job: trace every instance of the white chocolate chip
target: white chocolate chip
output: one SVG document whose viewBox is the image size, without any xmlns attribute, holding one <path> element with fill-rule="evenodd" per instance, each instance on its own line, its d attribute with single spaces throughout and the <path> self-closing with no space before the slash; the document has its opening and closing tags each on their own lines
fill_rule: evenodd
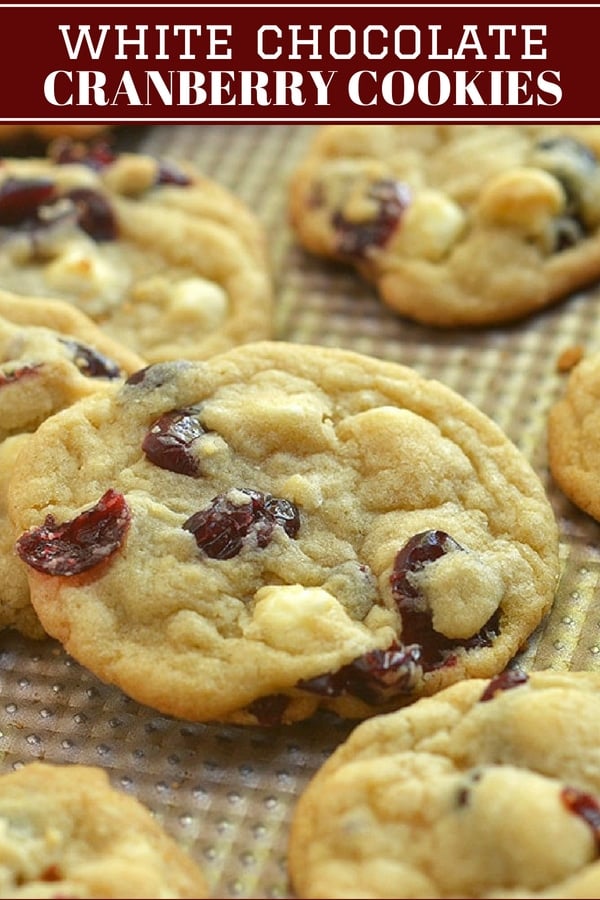
<svg viewBox="0 0 600 900">
<path fill-rule="evenodd" d="M 126 286 L 126 276 L 101 256 L 92 242 L 78 241 L 68 244 L 58 256 L 46 266 L 45 275 L 48 284 L 54 290 L 77 296 L 79 306 L 89 315 L 93 317 L 103 314 L 110 308 L 119 304 Z"/>
<path fill-rule="evenodd" d="M 457 550 L 449 553 L 426 565 L 413 579 L 425 596 L 432 615 L 433 629 L 451 639 L 466 639 L 478 633 L 497 609 L 503 597 L 505 588 L 501 575 L 491 562 L 487 564 L 485 558 L 468 551 Z"/>
<path fill-rule="evenodd" d="M 432 261 L 438 261 L 446 255 L 459 238 L 464 228 L 466 219 L 463 210 L 447 196 L 435 190 L 423 190 L 415 193 L 402 216 L 401 225 L 395 232 L 388 249 L 410 256 L 423 258 Z"/>
<path fill-rule="evenodd" d="M 550 219 L 561 213 L 564 207 L 565 195 L 560 183 L 550 174 L 535 168 L 520 167 L 499 174 L 484 187 L 481 193 L 478 205 L 478 212 L 484 219 L 503 225 L 517 227 L 533 234 L 541 232 Z"/>
<path fill-rule="evenodd" d="M 296 474 L 291 476 L 282 483 L 281 490 L 282 495 L 297 505 L 301 506 L 307 511 L 313 511 L 318 509 L 323 503 L 323 496 L 320 484 L 317 478 L 310 478 L 300 474 Z"/>
<path fill-rule="evenodd" d="M 198 457 L 207 460 L 220 454 L 229 454 L 229 448 L 227 444 L 220 435 L 208 432 L 202 435 L 194 441 L 194 451 Z"/>
<path fill-rule="evenodd" d="M 109 190 L 119 194 L 135 196 L 143 193 L 156 185 L 157 173 L 156 163 L 152 158 L 134 154 L 120 154 L 115 161 L 112 166 L 108 167 L 103 174 L 103 179 Z"/>
<path fill-rule="evenodd" d="M 263 587 L 256 594 L 256 604 L 252 621 L 244 630 L 245 638 L 261 641 L 276 649 L 299 655 L 331 651 L 333 645 L 356 644 L 357 656 L 372 644 L 373 637 L 365 626 L 350 619 L 339 602 L 330 593 L 319 587 L 310 588 L 299 585 L 279 585 Z"/>
<path fill-rule="evenodd" d="M 228 308 L 228 297 L 226 293 L 217 283 L 201 278 L 190 278 L 179 282 L 170 290 L 168 301 L 170 318 L 175 321 L 190 319 L 196 323 L 200 322 L 202 327 L 208 330 L 214 330 L 224 321 Z"/>
</svg>

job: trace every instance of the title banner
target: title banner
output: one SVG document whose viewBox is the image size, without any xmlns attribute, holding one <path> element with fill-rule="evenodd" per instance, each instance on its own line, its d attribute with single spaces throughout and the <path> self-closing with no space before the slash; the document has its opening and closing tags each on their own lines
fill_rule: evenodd
<svg viewBox="0 0 600 900">
<path fill-rule="evenodd" d="M 588 83 L 594 65 L 600 21 L 600 7 L 571 5 L 459 7 L 452 5 L 263 5 L 239 4 L 227 5 L 129 5 L 99 4 L 78 6 L 46 4 L 0 5 L 0 122 L 256 122 L 457 121 L 600 121 L 600 98 Z"/>
</svg>

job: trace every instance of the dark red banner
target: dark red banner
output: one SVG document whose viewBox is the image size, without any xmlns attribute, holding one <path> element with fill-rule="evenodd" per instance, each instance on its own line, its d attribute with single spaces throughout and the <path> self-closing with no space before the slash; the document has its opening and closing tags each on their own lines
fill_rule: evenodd
<svg viewBox="0 0 600 900">
<path fill-rule="evenodd" d="M 591 85 L 600 21 L 599 6 L 545 5 L 458 6 L 454 4 L 374 5 L 253 4 L 193 5 L 62 5 L 44 4 L 0 5 L 1 122 L 199 123 L 204 122 L 388 122 L 600 121 L 600 100 Z"/>
</svg>

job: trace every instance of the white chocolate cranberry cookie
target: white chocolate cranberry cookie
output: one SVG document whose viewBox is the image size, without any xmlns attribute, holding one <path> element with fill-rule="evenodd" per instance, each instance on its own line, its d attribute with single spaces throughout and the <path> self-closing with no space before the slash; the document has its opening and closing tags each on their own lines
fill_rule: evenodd
<svg viewBox="0 0 600 900">
<path fill-rule="evenodd" d="M 43 423 L 20 454 L 9 497 L 19 556 L 27 565 L 32 602 L 47 632 L 101 679 L 113 683 L 140 702 L 180 718 L 266 724 L 298 721 L 322 706 L 352 718 L 399 706 L 466 676 L 490 676 L 500 671 L 521 647 L 552 603 L 557 577 L 557 527 L 542 485 L 526 460 L 493 422 L 448 388 L 409 369 L 349 351 L 277 342 L 258 342 L 200 362 L 178 361 L 150 366 L 111 391 L 83 400 Z"/>
<path fill-rule="evenodd" d="M 111 786 L 105 771 L 89 766 L 32 762 L 19 769 L 0 775 L 0 896 L 14 898 L 203 898 L 209 896 L 204 876 L 198 867 L 164 830 L 150 812 L 136 799 Z"/>
<path fill-rule="evenodd" d="M 197 359 L 246 341 L 269 337 L 272 329 L 272 292 L 263 231 L 256 217 L 230 192 L 185 164 L 175 165 L 138 153 L 114 153 L 106 144 L 90 145 L 62 141 L 51 144 L 47 158 L 3 158 L 0 163 L 0 287 L 22 293 L 66 299 L 95 321 L 104 331 L 151 362 L 182 357 Z"/>
<path fill-rule="evenodd" d="M 126 377 L 145 365 L 144 359 L 103 332 L 87 316 L 68 304 L 54 299 L 22 296 L 0 289 L 0 441 L 10 435 L 33 431 L 48 415 L 97 390 L 108 382 Z"/>
<path fill-rule="evenodd" d="M 15 535 L 8 512 L 7 503 L 9 486 L 13 473 L 18 452 L 28 439 L 27 433 L 9 437 L 0 443 L 0 630 L 11 627 L 29 638 L 42 639 L 46 634 L 31 604 L 30 599 L 26 568 L 14 551 Z"/>
<path fill-rule="evenodd" d="M 289 869 L 297 897 L 312 898 L 590 898 L 600 896 L 600 762 L 600 674 L 588 672 L 536 672 L 529 675 L 514 669 L 491 680 L 470 679 L 416 702 L 411 707 L 361 723 L 319 770 L 301 796 L 294 813 L 289 841 Z"/>
<path fill-rule="evenodd" d="M 443 327 L 491 325 L 524 317 L 552 304 L 600 275 L 600 126 L 521 125 L 338 125 L 321 127 L 290 181 L 290 217 L 299 241 L 310 252 L 354 266 L 375 287 L 382 301 L 400 314 L 426 324 Z"/>
<path fill-rule="evenodd" d="M 17 296 L 0 290 L 0 628 L 13 627 L 30 637 L 43 637 L 44 632 L 31 606 L 25 568 L 14 552 L 14 535 L 6 507 L 8 487 L 19 450 L 43 420 L 81 398 L 103 389 L 113 381 L 123 379 L 143 366 L 145 361 L 110 338 L 82 313 L 65 302 Z"/>
<path fill-rule="evenodd" d="M 570 372 L 564 392 L 550 410 L 548 421 L 548 447 L 549 465 L 553 478 L 567 497 L 577 506 L 600 522 L 600 413 L 598 399 L 600 388 L 600 354 L 591 354 L 582 359 Z"/>
</svg>

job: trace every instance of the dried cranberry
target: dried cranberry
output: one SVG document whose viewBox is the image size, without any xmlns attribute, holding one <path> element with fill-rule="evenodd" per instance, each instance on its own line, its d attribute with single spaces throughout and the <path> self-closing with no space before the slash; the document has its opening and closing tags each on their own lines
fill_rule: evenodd
<svg viewBox="0 0 600 900">
<path fill-rule="evenodd" d="M 242 489 L 241 493 L 248 497 L 248 502 L 235 503 L 229 495 L 220 495 L 214 498 L 208 507 L 194 514 L 181 526 L 193 534 L 197 544 L 209 557 L 217 559 L 229 559 L 234 557 L 241 551 L 245 538 L 250 535 L 254 535 L 258 547 L 265 548 L 270 541 L 275 526 L 280 525 L 290 537 L 295 538 L 300 526 L 299 514 L 295 505 L 289 501 L 252 490 Z"/>
<path fill-rule="evenodd" d="M 375 650 L 367 652 L 334 672 L 299 681 L 296 686 L 300 689 L 328 697 L 351 695 L 373 705 L 389 702 L 399 696 L 410 695 L 421 672 L 421 651 L 419 646 L 404 646 L 395 642 L 385 650 Z"/>
<path fill-rule="evenodd" d="M 565 786 L 561 792 L 561 799 L 565 807 L 571 812 L 581 817 L 592 830 L 598 852 L 600 852 L 600 805 L 597 799 L 592 795 L 588 793 L 582 792 L 570 786 Z"/>
<path fill-rule="evenodd" d="M 402 638 L 406 643 L 419 645 L 421 652 L 421 661 L 425 672 L 431 671 L 441 667 L 452 666 L 456 664 L 456 651 L 461 648 L 467 650 L 479 649 L 490 646 L 499 632 L 499 614 L 497 610 L 479 632 L 468 639 L 450 639 L 435 631 L 432 625 L 430 613 L 416 612 L 403 615 Z"/>
<path fill-rule="evenodd" d="M 480 630 L 479 632 L 469 638 L 463 639 L 459 641 L 449 642 L 450 643 L 463 648 L 467 650 L 478 649 L 491 646 L 494 640 L 500 632 L 500 610 L 496 610 L 490 618 Z"/>
<path fill-rule="evenodd" d="M 397 554 L 390 580 L 393 595 L 402 618 L 402 639 L 404 644 L 418 644 L 422 652 L 421 661 L 425 672 L 446 665 L 453 665 L 456 661 L 454 654 L 457 648 L 472 649 L 490 646 L 499 629 L 499 611 L 495 612 L 479 632 L 468 639 L 449 639 L 433 629 L 431 613 L 425 596 L 421 593 L 413 576 L 429 564 L 449 552 L 464 552 L 463 548 L 444 531 L 432 530 L 416 534 Z"/>
<path fill-rule="evenodd" d="M 63 219 L 73 214 L 56 206 L 56 215 L 44 218 L 39 214 L 42 207 L 49 209 L 61 199 L 55 189 L 54 183 L 47 179 L 24 179 L 8 178 L 0 186 L 0 225 L 31 231 L 48 228 L 59 219 Z M 118 229 L 115 215 L 106 198 L 98 192 L 87 188 L 75 188 L 62 195 L 72 202 L 77 224 L 91 237 L 98 242 L 112 240 L 117 237 Z"/>
<path fill-rule="evenodd" d="M 25 378 L 33 376 L 38 374 L 41 368 L 41 364 L 26 364 L 8 372 L 0 371 L 0 387 L 17 382 Z"/>
<path fill-rule="evenodd" d="M 400 223 L 403 214 L 411 202 L 411 195 L 408 186 L 391 179 L 383 179 L 372 183 L 366 196 L 377 203 L 377 214 L 369 221 L 357 223 L 347 219 L 340 210 L 332 215 L 332 224 L 338 235 L 337 251 L 344 255 L 355 257 L 364 257 L 370 248 L 384 246 Z"/>
<path fill-rule="evenodd" d="M 112 555 L 122 544 L 130 522 L 130 511 L 123 495 L 110 488 L 94 506 L 80 514 L 73 520 L 59 524 L 51 514 L 47 515 L 42 526 L 32 528 L 19 537 L 16 543 L 17 553 L 25 563 L 44 574 L 72 576 L 88 570 Z"/>
<path fill-rule="evenodd" d="M 528 676 L 525 672 L 518 670 L 507 670 L 490 680 L 490 681 L 480 697 L 480 702 L 485 702 L 493 699 L 498 692 L 506 691 L 524 684 L 528 681 Z"/>
<path fill-rule="evenodd" d="M 56 198 L 54 181 L 44 178 L 21 178 L 9 177 L 0 184 L 0 226 L 15 226 L 35 217 L 40 206 Z"/>
<path fill-rule="evenodd" d="M 62 879 L 62 875 L 59 868 L 57 864 L 51 864 L 42 872 L 40 876 L 40 880 L 48 882 L 58 881 Z"/>
<path fill-rule="evenodd" d="M 256 718 L 259 725 L 269 727 L 277 726 L 282 724 L 284 715 L 291 699 L 286 694 L 272 694 L 257 699 L 247 706 L 247 710 Z"/>
<path fill-rule="evenodd" d="M 89 377 L 100 378 L 115 379 L 120 377 L 122 373 L 118 365 L 113 361 L 96 350 L 88 346 L 75 341 L 61 339 L 61 341 L 70 351 L 73 355 L 73 360 L 78 369 L 85 375 Z"/>
<path fill-rule="evenodd" d="M 199 409 L 192 407 L 168 412 L 157 419 L 151 426 L 142 443 L 142 449 L 150 461 L 160 467 L 177 473 L 196 477 L 200 472 L 198 460 L 193 453 L 193 443 L 206 432 L 199 419 Z"/>
<path fill-rule="evenodd" d="M 97 191 L 87 188 L 74 188 L 65 194 L 75 206 L 78 226 L 94 240 L 99 243 L 115 240 L 118 236 L 118 224 L 113 210 L 107 198 Z"/>
<path fill-rule="evenodd" d="M 116 161 L 117 155 L 111 148 L 107 142 L 96 142 L 90 145 L 68 139 L 56 140 L 50 148 L 50 154 L 52 161 L 59 165 L 76 163 L 85 165 L 96 171 L 102 170 Z"/>
<path fill-rule="evenodd" d="M 161 162 L 159 165 L 156 180 L 156 184 L 161 185 L 165 185 L 188 186 L 192 183 L 190 178 L 184 173 L 171 163 Z"/>
</svg>

